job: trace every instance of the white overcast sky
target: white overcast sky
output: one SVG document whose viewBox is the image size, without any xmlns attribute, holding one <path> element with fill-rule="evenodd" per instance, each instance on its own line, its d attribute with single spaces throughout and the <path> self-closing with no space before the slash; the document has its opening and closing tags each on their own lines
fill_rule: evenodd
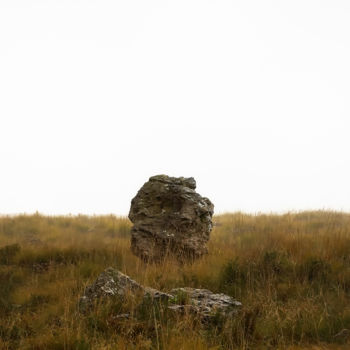
<svg viewBox="0 0 350 350">
<path fill-rule="evenodd" d="M 0 214 L 40 211 L 46 214 L 128 214 L 131 198 L 151 175 L 195 176 L 198 192 L 214 201 L 216 211 L 275 212 L 309 209 L 329 209 L 350 211 L 350 4 L 348 0 L 239 1 L 211 0 L 112 0 L 0 0 Z"/>
</svg>

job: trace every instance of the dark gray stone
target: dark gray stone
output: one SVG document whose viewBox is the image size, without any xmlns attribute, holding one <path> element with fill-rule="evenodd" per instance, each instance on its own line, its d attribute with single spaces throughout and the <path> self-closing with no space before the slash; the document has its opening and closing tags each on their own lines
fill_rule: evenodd
<svg viewBox="0 0 350 350">
<path fill-rule="evenodd" d="M 169 306 L 169 309 L 183 313 L 188 312 L 200 315 L 203 319 L 209 319 L 218 314 L 223 315 L 226 317 L 235 315 L 238 311 L 242 304 L 231 297 L 222 293 L 216 294 L 206 289 L 198 289 L 185 287 L 183 288 L 178 288 L 171 290 L 169 294 L 176 296 L 176 300 L 180 295 L 182 299 L 187 300 L 187 303 L 183 305 L 175 305 Z"/>
<path fill-rule="evenodd" d="M 196 185 L 194 178 L 172 177 L 165 175 L 158 175 L 152 177 L 145 183 L 132 200 L 129 214 L 129 218 L 134 224 L 131 231 L 131 249 L 134 254 L 146 261 L 160 261 L 170 254 L 182 261 L 187 260 L 193 260 L 207 253 L 206 243 L 208 242 L 212 228 L 212 218 L 214 206 L 209 199 L 201 196 L 195 191 Z"/>
</svg>

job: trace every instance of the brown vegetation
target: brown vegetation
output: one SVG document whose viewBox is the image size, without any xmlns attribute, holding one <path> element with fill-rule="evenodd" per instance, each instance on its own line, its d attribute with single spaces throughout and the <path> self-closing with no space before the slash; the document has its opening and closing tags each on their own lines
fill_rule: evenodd
<svg viewBox="0 0 350 350">
<path fill-rule="evenodd" d="M 348 349 L 350 336 L 350 214 L 319 211 L 279 215 L 247 215 L 240 213 L 220 215 L 213 218 L 216 223 L 209 244 L 209 254 L 193 264 L 181 265 L 170 259 L 159 265 L 146 265 L 130 253 L 130 224 L 127 219 L 110 216 L 45 217 L 40 215 L 7 217 L 0 218 L 0 349 L 162 349 L 339 349 Z M 181 286 L 204 288 L 231 295 L 243 303 L 242 313 L 233 320 L 219 320 L 209 327 L 199 324 L 194 317 L 174 318 L 150 303 L 134 311 L 138 313 L 138 321 L 114 318 L 116 312 L 134 308 L 132 299 L 125 304 L 112 303 L 100 306 L 87 315 L 78 314 L 77 302 L 86 285 L 108 266 L 113 266 L 145 285 L 165 291 Z"/>
</svg>

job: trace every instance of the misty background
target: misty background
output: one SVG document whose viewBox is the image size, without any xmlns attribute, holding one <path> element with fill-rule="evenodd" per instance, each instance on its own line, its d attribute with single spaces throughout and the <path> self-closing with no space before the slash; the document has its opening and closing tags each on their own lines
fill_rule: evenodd
<svg viewBox="0 0 350 350">
<path fill-rule="evenodd" d="M 131 0 L 125 1 L 69 0 L 1 0 L 0 8 L 0 214 L 40 212 L 46 214 L 128 214 L 131 198 L 151 175 L 195 176 L 198 192 L 212 200 L 216 211 L 275 212 L 310 209 L 350 210 L 350 135 L 350 3 L 346 1 L 202 1 Z"/>
</svg>

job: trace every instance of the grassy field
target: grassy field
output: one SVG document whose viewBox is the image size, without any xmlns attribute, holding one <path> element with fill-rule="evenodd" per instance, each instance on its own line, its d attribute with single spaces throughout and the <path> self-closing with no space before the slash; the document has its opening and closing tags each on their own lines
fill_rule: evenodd
<svg viewBox="0 0 350 350">
<path fill-rule="evenodd" d="M 77 216 L 47 217 L 39 215 L 6 217 L 0 217 L 0 349 L 75 349 L 79 350 L 98 349 L 200 349 L 350 349 L 350 214 L 320 211 L 281 215 L 247 215 L 239 213 L 221 215 L 214 218 L 216 225 L 212 233 L 208 255 L 194 264 L 180 265 L 170 259 L 159 265 L 145 265 L 130 252 L 129 231 L 131 226 L 128 219 L 112 216 Z M 182 286 L 204 288 L 231 295 L 243 303 L 242 312 L 234 319 L 225 321 L 219 319 L 209 327 L 201 325 L 194 317 L 173 317 L 149 306 L 144 310 L 138 310 L 139 320 L 120 320 L 113 317 L 118 310 L 135 307 L 132 302 L 121 305 L 102 305 L 86 315 L 78 314 L 77 303 L 86 285 L 90 283 L 108 266 L 114 266 L 143 284 L 165 291 Z"/>
</svg>

